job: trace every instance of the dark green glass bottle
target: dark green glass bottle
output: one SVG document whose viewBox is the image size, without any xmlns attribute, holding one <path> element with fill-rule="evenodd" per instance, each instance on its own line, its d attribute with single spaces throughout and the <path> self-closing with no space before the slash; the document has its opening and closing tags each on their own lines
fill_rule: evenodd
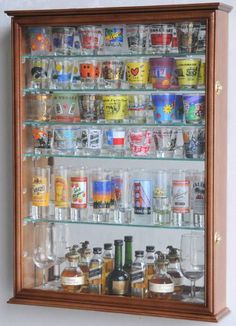
<svg viewBox="0 0 236 326">
<path fill-rule="evenodd" d="M 131 293 L 131 278 L 132 260 L 132 245 L 133 237 L 131 236 L 126 236 L 124 237 L 125 245 L 125 262 L 123 268 L 128 274 L 129 278 L 128 293 L 129 296 Z"/>
<path fill-rule="evenodd" d="M 114 241 L 115 249 L 115 266 L 113 271 L 109 274 L 107 278 L 108 294 L 124 296 L 128 294 L 129 276 L 123 269 L 122 264 L 122 254 L 123 240 L 116 240 Z"/>
</svg>

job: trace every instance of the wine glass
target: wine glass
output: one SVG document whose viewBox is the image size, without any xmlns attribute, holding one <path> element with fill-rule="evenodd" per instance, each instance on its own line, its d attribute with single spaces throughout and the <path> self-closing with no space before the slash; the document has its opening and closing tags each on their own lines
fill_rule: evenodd
<svg viewBox="0 0 236 326">
<path fill-rule="evenodd" d="M 34 263 L 38 268 L 42 270 L 43 277 L 42 282 L 42 286 L 41 284 L 40 288 L 46 289 L 50 288 L 49 284 L 47 283 L 46 270 L 53 266 L 55 264 L 56 258 L 53 248 L 53 224 L 45 223 L 35 223 L 34 228 L 34 242 L 33 261 Z"/>
<path fill-rule="evenodd" d="M 56 257 L 54 268 L 54 280 L 51 284 L 56 288 L 60 288 L 60 266 L 65 260 L 66 248 L 67 250 L 68 244 L 68 236 L 69 232 L 68 225 L 62 224 L 55 224 L 53 230 L 53 245 L 54 253 Z"/>
<path fill-rule="evenodd" d="M 190 297 L 185 298 L 184 301 L 199 303 L 203 303 L 203 300 L 201 298 L 197 298 L 196 295 L 195 286 L 196 280 L 199 280 L 204 274 L 204 235 L 200 233 L 196 234 L 190 233 L 192 234 L 184 234 L 181 236 L 180 255 L 180 264 L 181 270 L 184 276 L 191 281 L 191 292 Z"/>
</svg>

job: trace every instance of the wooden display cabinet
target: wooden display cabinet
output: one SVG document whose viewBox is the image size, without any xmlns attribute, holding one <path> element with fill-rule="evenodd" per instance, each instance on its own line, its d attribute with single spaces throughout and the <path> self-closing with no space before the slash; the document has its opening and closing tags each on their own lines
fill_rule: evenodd
<svg viewBox="0 0 236 326">
<path fill-rule="evenodd" d="M 80 309 L 175 318 L 216 322 L 229 312 L 226 306 L 226 224 L 227 116 L 227 55 L 228 17 L 231 7 L 221 3 L 200 3 L 198 4 L 186 4 L 140 7 L 14 11 L 6 11 L 7 15 L 12 17 L 12 40 L 14 143 L 14 196 L 15 242 L 14 251 L 15 263 L 14 296 L 8 301 L 11 303 Z M 136 240 L 135 249 L 143 249 L 152 238 L 156 248 L 164 249 L 169 243 L 179 247 L 181 235 L 185 233 L 203 232 L 205 236 L 205 268 L 204 279 L 201 283 L 204 299 L 201 304 L 187 303 L 180 299 L 170 299 L 141 298 L 101 294 L 81 293 L 69 293 L 62 290 L 45 290 L 39 287 L 42 282 L 42 272 L 33 264 L 33 237 L 35 225 L 42 223 L 68 225 L 71 236 L 70 245 L 79 241 L 89 240 L 92 245 L 100 245 L 131 233 Z M 54 167 L 63 164 L 76 166 L 82 163 L 94 168 L 98 165 L 108 168 L 127 167 L 149 170 L 154 168 L 163 169 L 205 170 L 205 226 L 187 225 L 163 225 L 137 221 L 130 224 L 123 222 L 86 221 L 56 220 L 52 212 L 42 219 L 32 216 L 32 168 L 49 166 Z M 205 134 L 205 155 L 189 157 L 158 157 L 154 144 L 154 154 L 146 157 L 132 155 L 132 149 L 121 155 L 116 152 L 112 155 L 97 153 L 88 155 L 80 151 L 64 152 L 44 151 L 35 148 L 32 139 L 32 132 L 35 127 L 52 129 L 55 137 L 55 126 L 71 126 L 88 130 L 95 126 L 102 129 L 113 126 L 126 127 L 126 132 L 141 125 L 131 120 L 117 121 L 77 121 L 65 122 L 48 118 L 40 120 L 37 116 L 38 104 L 49 105 L 42 102 L 61 92 L 78 96 L 93 95 L 97 96 L 116 95 L 126 96 L 159 94 L 190 95 L 199 94 L 205 96 L 205 123 L 200 122 Z M 95 60 L 102 62 L 110 60 L 125 61 L 140 57 L 146 60 L 155 57 L 182 58 L 186 60 L 190 57 L 205 60 L 205 84 L 200 89 L 194 84 L 192 89 L 186 89 L 172 83 L 171 88 L 159 88 L 149 82 L 144 88 L 131 88 L 129 82 L 123 80 L 120 87 L 115 89 L 104 86 L 98 87 L 83 87 L 82 75 L 76 75 L 80 81 L 76 87 L 52 85 L 55 81 L 49 76 L 60 60 L 65 65 L 67 61 L 80 63 Z M 34 47 L 29 47 L 30 37 L 41 28 L 47 29 L 69 27 L 73 29 L 83 26 L 100 26 L 101 33 L 110 25 L 126 28 L 132 24 L 146 27 L 148 31 L 147 49 L 129 53 L 129 42 L 123 48 L 120 41 L 119 49 L 110 53 L 103 50 L 93 53 L 79 52 L 58 53 L 51 48 L 52 43 L 45 45 L 49 47 L 48 53 L 36 53 Z M 205 51 L 196 51 L 187 53 L 163 49 L 159 53 L 155 43 L 151 43 L 151 27 L 160 24 L 175 27 L 181 23 L 201 23 L 205 28 Z M 141 126 L 152 131 L 156 128 L 179 128 L 183 133 L 187 127 L 199 128 L 198 123 L 183 120 L 155 122 L 148 111 L 149 118 Z M 32 66 L 44 69 L 46 84 L 34 85 L 36 77 L 32 75 Z M 55 195 L 51 187 L 49 196 L 52 203 Z M 53 268 L 47 276 L 50 282 Z M 158 36 L 164 38 L 164 32 Z M 54 43 L 54 48 L 61 46 Z M 27 83 L 30 77 L 32 84 Z M 173 29 L 171 36 L 173 41 Z"/>
</svg>

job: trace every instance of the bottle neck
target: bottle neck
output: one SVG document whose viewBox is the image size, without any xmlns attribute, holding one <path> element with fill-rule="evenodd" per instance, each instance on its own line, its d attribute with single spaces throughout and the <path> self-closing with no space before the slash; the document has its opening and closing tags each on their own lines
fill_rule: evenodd
<svg viewBox="0 0 236 326">
<path fill-rule="evenodd" d="M 132 265 L 132 242 L 130 241 L 126 241 L 125 244 L 125 262 L 124 267 L 131 267 Z"/>
<path fill-rule="evenodd" d="M 116 245 L 115 248 L 115 270 L 121 270 L 122 268 L 122 246 L 120 245 Z"/>
<path fill-rule="evenodd" d="M 72 260 L 70 261 L 69 262 L 69 267 L 74 268 L 78 267 L 78 261 L 76 260 Z"/>
</svg>

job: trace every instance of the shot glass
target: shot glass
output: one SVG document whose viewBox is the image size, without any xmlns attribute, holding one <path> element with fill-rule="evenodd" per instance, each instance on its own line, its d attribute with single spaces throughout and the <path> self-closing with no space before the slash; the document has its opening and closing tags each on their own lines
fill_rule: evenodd
<svg viewBox="0 0 236 326">
<path fill-rule="evenodd" d="M 54 54 L 64 55 L 68 55 L 72 54 L 74 42 L 75 27 L 53 27 L 52 30 L 52 49 Z"/>
<path fill-rule="evenodd" d="M 52 118 L 54 121 L 69 122 L 79 122 L 80 120 L 80 116 L 78 99 L 78 95 L 73 93 L 67 93 L 69 92 L 65 93 L 54 93 L 52 98 L 53 102 L 53 109 Z"/>
<path fill-rule="evenodd" d="M 33 126 L 32 129 L 33 145 L 33 149 L 35 154 L 39 154 L 44 153 L 42 154 L 51 153 L 52 149 L 53 135 L 53 131 L 51 127 L 47 126 Z"/>
<path fill-rule="evenodd" d="M 104 36 L 104 53 L 108 54 L 127 53 L 127 43 L 126 26 L 124 25 L 121 24 L 117 25 L 105 25 L 103 26 Z"/>
<path fill-rule="evenodd" d="M 81 87 L 90 89 L 97 88 L 98 83 L 101 75 L 101 63 L 95 60 L 87 60 L 87 61 L 80 63 L 79 66 L 81 82 Z"/>
<path fill-rule="evenodd" d="M 197 53 L 198 52 L 205 52 L 206 48 L 206 24 L 204 23 L 200 23 L 200 27 L 198 37 Z"/>
<path fill-rule="evenodd" d="M 174 59 L 172 58 L 165 57 L 161 58 L 152 58 L 148 61 L 150 61 L 150 78 L 153 88 L 158 89 L 167 89 L 171 87 L 172 85 L 172 80 L 174 65 Z"/>
<path fill-rule="evenodd" d="M 146 172 L 148 171 L 142 169 L 138 171 L 134 171 L 135 174 L 132 181 L 133 185 L 132 194 L 133 192 L 134 210 L 135 217 L 136 221 L 138 219 L 140 223 L 141 222 L 146 224 L 150 224 L 150 220 L 152 211 L 152 201 L 153 177 L 151 173 L 152 172 Z M 140 219 L 137 218 L 140 217 Z M 145 217 L 146 214 L 146 219 Z"/>
<path fill-rule="evenodd" d="M 165 170 L 158 170 L 153 173 L 154 182 L 153 191 L 153 224 L 162 225 L 170 225 L 171 211 L 171 194 L 170 187 L 171 177 L 169 172 Z"/>
<path fill-rule="evenodd" d="M 96 127 L 93 127 L 89 128 L 81 128 L 80 141 L 80 150 L 83 155 L 100 155 L 103 143 L 103 130 L 100 128 Z"/>
<path fill-rule="evenodd" d="M 149 61 L 145 58 L 136 58 L 132 60 L 130 59 L 126 62 L 126 66 L 127 80 L 130 87 L 131 88 L 146 88 L 148 84 L 149 72 L 150 68 Z"/>
<path fill-rule="evenodd" d="M 58 220 L 66 220 L 68 219 L 70 215 L 70 211 L 69 206 L 70 208 L 69 189 L 69 182 L 68 169 L 62 166 L 59 166 L 54 169 L 54 179 L 55 207 L 55 219 Z"/>
<path fill-rule="evenodd" d="M 50 87 L 50 72 L 51 68 L 50 61 L 47 59 L 43 59 L 37 58 L 39 59 L 35 59 L 27 60 L 26 65 L 26 84 L 28 88 L 41 88 L 41 89 Z"/>
<path fill-rule="evenodd" d="M 146 25 L 127 25 L 126 29 L 127 31 L 127 36 L 128 48 L 130 53 L 135 53 L 139 54 L 146 53 L 148 49 L 148 45 L 149 27 Z"/>
<path fill-rule="evenodd" d="M 152 100 L 154 108 L 154 121 L 157 123 L 167 123 L 169 124 L 173 122 L 175 115 L 175 102 L 176 96 L 172 94 L 162 94 L 160 95 L 152 95 Z"/>
<path fill-rule="evenodd" d="M 80 116 L 82 121 L 90 122 L 94 121 L 98 121 L 97 120 L 99 114 L 99 110 L 101 105 L 101 100 L 100 96 L 92 94 L 88 95 L 81 95 L 79 96 L 79 100 Z"/>
<path fill-rule="evenodd" d="M 128 114 L 128 96 L 126 95 L 107 95 L 103 96 L 103 105 L 105 121 L 114 122 L 122 121 L 120 122 L 122 122 L 127 118 Z"/>
<path fill-rule="evenodd" d="M 189 58 L 185 58 L 187 59 L 177 59 L 176 62 L 176 66 L 178 78 L 178 83 L 181 88 L 188 88 L 186 89 L 193 88 L 197 88 L 198 84 L 199 72 L 201 60 L 199 59 Z"/>
<path fill-rule="evenodd" d="M 53 138 L 53 151 L 54 153 L 63 154 L 74 154 L 77 152 L 79 145 L 80 128 L 79 127 L 65 126 L 59 126 L 59 125 L 54 127 Z"/>
<path fill-rule="evenodd" d="M 175 147 L 176 145 L 177 133 L 176 129 L 172 128 L 164 127 L 159 127 L 155 129 L 154 128 L 153 135 L 156 151 L 156 156 L 160 158 L 172 158 L 174 155 Z"/>
<path fill-rule="evenodd" d="M 177 23 L 176 26 L 177 26 L 178 44 L 179 53 L 193 53 L 197 51 L 198 45 L 198 37 L 200 28 L 200 24 L 199 23 L 191 22 L 187 22 L 183 23 Z"/>
<path fill-rule="evenodd" d="M 106 88 L 113 89 L 121 88 L 122 84 L 124 80 L 125 72 L 125 65 L 123 61 L 117 60 L 110 60 L 102 62 L 102 80 L 100 84 L 101 89 L 102 88 Z"/>
<path fill-rule="evenodd" d="M 204 158 L 205 152 L 205 129 L 203 128 L 189 127 L 188 128 L 184 128 L 183 133 L 184 144 L 185 152 L 185 157 L 191 159 L 200 159 Z"/>
<path fill-rule="evenodd" d="M 28 35 L 29 43 L 29 48 L 31 55 L 36 55 L 34 56 L 41 55 L 46 55 L 50 53 L 51 49 L 51 31 L 49 27 L 29 27 L 27 31 Z"/>
<path fill-rule="evenodd" d="M 150 109 L 151 105 L 151 97 L 147 95 L 130 95 L 128 98 L 128 110 L 129 120 L 133 123 L 146 123 L 147 121 L 148 110 Z"/>
<path fill-rule="evenodd" d="M 79 34 L 82 54 L 89 55 L 97 54 L 102 51 L 103 43 L 103 30 L 101 26 L 89 25 L 85 26 L 82 26 L 78 27 Z"/>
<path fill-rule="evenodd" d="M 174 25 L 172 24 L 156 24 L 150 26 L 150 43 L 152 50 L 152 52 L 157 53 L 166 53 L 171 52 L 172 45 L 172 41 L 173 29 Z"/>
<path fill-rule="evenodd" d="M 114 155 L 122 156 L 125 154 L 126 138 L 126 132 L 125 128 L 119 127 L 114 127 L 112 128 L 107 128 L 104 133 L 104 142 L 103 146 L 104 150 L 108 152 L 109 154 Z"/>
<path fill-rule="evenodd" d="M 25 102 L 26 112 L 26 120 L 45 121 L 49 121 L 51 120 L 52 112 L 52 97 L 51 95 L 39 94 L 28 94 L 27 93 Z"/>
<path fill-rule="evenodd" d="M 183 100 L 184 110 L 185 120 L 187 124 L 200 124 L 204 123 L 205 113 L 205 96 L 203 95 L 195 94 L 193 95 L 183 95 Z"/>
<path fill-rule="evenodd" d="M 73 62 L 72 60 L 62 59 L 54 59 L 53 65 L 52 78 L 53 88 L 60 89 L 69 89 L 71 84 L 72 75 L 73 69 Z"/>
<path fill-rule="evenodd" d="M 131 128 L 128 135 L 130 152 L 131 156 L 150 156 L 152 153 L 152 133 L 149 129 L 143 128 Z"/>
</svg>

